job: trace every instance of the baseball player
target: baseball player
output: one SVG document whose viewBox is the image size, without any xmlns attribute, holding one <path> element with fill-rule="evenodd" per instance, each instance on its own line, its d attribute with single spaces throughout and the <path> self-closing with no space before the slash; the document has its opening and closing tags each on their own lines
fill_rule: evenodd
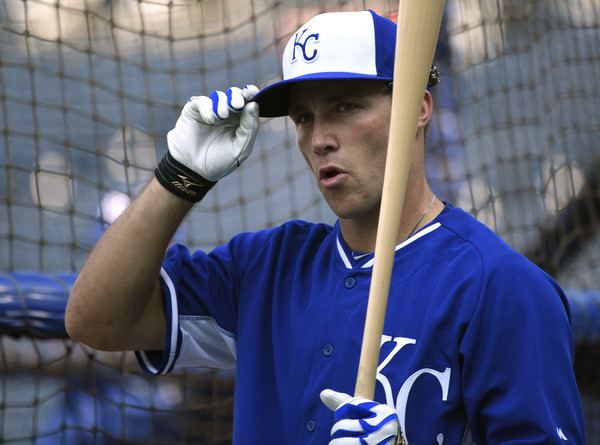
<svg viewBox="0 0 600 445">
<path fill-rule="evenodd" d="M 388 136 L 392 89 L 403 87 L 392 83 L 396 24 L 370 11 L 318 14 L 291 36 L 282 57 L 284 79 L 262 90 L 250 85 L 189 99 L 168 138 L 168 151 L 148 186 L 99 241 L 79 276 L 68 304 L 67 331 L 78 340 L 104 350 L 135 350 L 142 368 L 155 375 L 186 367 L 236 368 L 233 443 L 238 444 L 459 444 L 470 440 L 482 444 L 584 444 L 582 412 L 572 367 L 573 355 L 569 309 L 563 292 L 552 279 L 465 212 L 439 200 L 430 189 L 424 171 L 425 130 L 432 115 L 432 94 L 425 90 L 415 135 L 403 217 L 399 229 L 374 400 L 352 398 L 368 296 Z M 191 252 L 183 245 L 166 246 L 185 215 L 224 176 L 234 171 L 250 154 L 261 117 L 289 116 L 296 126 L 297 144 L 322 194 L 339 219 L 333 226 L 294 220 L 264 231 L 240 234 L 210 252 Z M 433 71 L 429 87 L 438 80 Z"/>
</svg>

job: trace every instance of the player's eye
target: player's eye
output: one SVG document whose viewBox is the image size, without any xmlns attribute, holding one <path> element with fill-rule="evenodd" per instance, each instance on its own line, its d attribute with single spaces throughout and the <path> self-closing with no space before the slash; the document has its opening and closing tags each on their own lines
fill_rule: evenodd
<svg viewBox="0 0 600 445">
<path fill-rule="evenodd" d="M 307 112 L 303 113 L 300 113 L 292 117 L 292 118 L 296 125 L 310 122 L 312 119 L 312 114 Z"/>
<path fill-rule="evenodd" d="M 355 109 L 356 107 L 356 105 L 352 103 L 346 102 L 342 102 L 337 105 L 337 111 L 343 113 L 349 112 Z"/>
</svg>

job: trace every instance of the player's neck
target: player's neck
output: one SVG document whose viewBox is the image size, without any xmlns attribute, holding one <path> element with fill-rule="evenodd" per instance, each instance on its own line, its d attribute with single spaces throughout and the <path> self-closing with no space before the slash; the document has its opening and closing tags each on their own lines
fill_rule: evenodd
<svg viewBox="0 0 600 445">
<path fill-rule="evenodd" d="M 340 226 L 343 238 L 348 246 L 355 252 L 370 252 L 374 251 L 377 229 L 378 219 L 378 215 L 374 215 L 370 217 L 358 219 L 354 218 L 350 219 L 340 219 Z"/>
<path fill-rule="evenodd" d="M 437 217 L 443 209 L 444 205 L 426 185 L 424 189 L 417 194 L 413 192 L 407 195 L 402 218 L 396 241 L 396 246 L 417 232 Z M 340 219 L 340 227 L 345 241 L 352 250 L 356 252 L 373 252 L 375 248 L 379 218 L 379 213 L 359 219 L 354 218 L 344 220 Z"/>
</svg>

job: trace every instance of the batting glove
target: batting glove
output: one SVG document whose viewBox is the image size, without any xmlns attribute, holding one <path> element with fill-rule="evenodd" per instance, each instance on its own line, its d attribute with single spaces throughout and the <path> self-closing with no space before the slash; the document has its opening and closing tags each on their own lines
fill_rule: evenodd
<svg viewBox="0 0 600 445">
<path fill-rule="evenodd" d="M 258 104 L 251 101 L 259 90 L 255 85 L 248 85 L 242 89 L 235 87 L 229 88 L 226 92 L 215 91 L 209 96 L 193 96 L 185 105 L 173 129 L 167 133 L 168 153 L 157 169 L 156 176 L 167 189 L 184 198 L 194 201 L 199 200 L 212 185 L 238 167 L 251 153 L 259 125 L 259 115 Z"/>
<path fill-rule="evenodd" d="M 354 397 L 347 394 L 334 391 L 330 389 L 325 389 L 319 394 L 323 403 L 334 412 L 334 418 L 335 422 L 332 428 L 330 445 L 395 445 L 400 435 L 398 417 L 393 408 L 367 399 Z"/>
</svg>

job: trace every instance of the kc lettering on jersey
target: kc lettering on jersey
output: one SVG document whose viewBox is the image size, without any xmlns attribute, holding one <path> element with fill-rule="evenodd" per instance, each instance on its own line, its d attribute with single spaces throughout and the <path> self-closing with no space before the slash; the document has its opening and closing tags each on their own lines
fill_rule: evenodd
<svg viewBox="0 0 600 445">
<path fill-rule="evenodd" d="M 432 400 L 428 401 L 432 404 L 447 401 L 451 372 L 451 368 L 445 368 L 442 372 L 429 368 L 421 368 L 412 373 L 404 382 L 398 391 L 394 393 L 390 380 L 386 376 L 385 369 L 388 365 L 392 367 L 400 365 L 394 359 L 405 346 L 417 344 L 415 339 L 382 335 L 382 347 L 387 343 L 393 343 L 394 347 L 382 360 L 377 370 L 376 379 L 383 389 L 385 396 L 385 403 L 390 406 L 394 407 L 398 415 L 401 431 L 406 431 L 406 413 L 407 405 L 411 390 L 418 378 L 424 375 L 432 376 L 434 380 L 429 379 L 431 385 L 439 384 L 440 390 L 440 395 L 439 402 Z M 436 439 L 439 444 L 443 443 L 444 434 L 440 432 L 436 435 Z M 409 438 L 404 438 L 410 443 Z"/>
</svg>

